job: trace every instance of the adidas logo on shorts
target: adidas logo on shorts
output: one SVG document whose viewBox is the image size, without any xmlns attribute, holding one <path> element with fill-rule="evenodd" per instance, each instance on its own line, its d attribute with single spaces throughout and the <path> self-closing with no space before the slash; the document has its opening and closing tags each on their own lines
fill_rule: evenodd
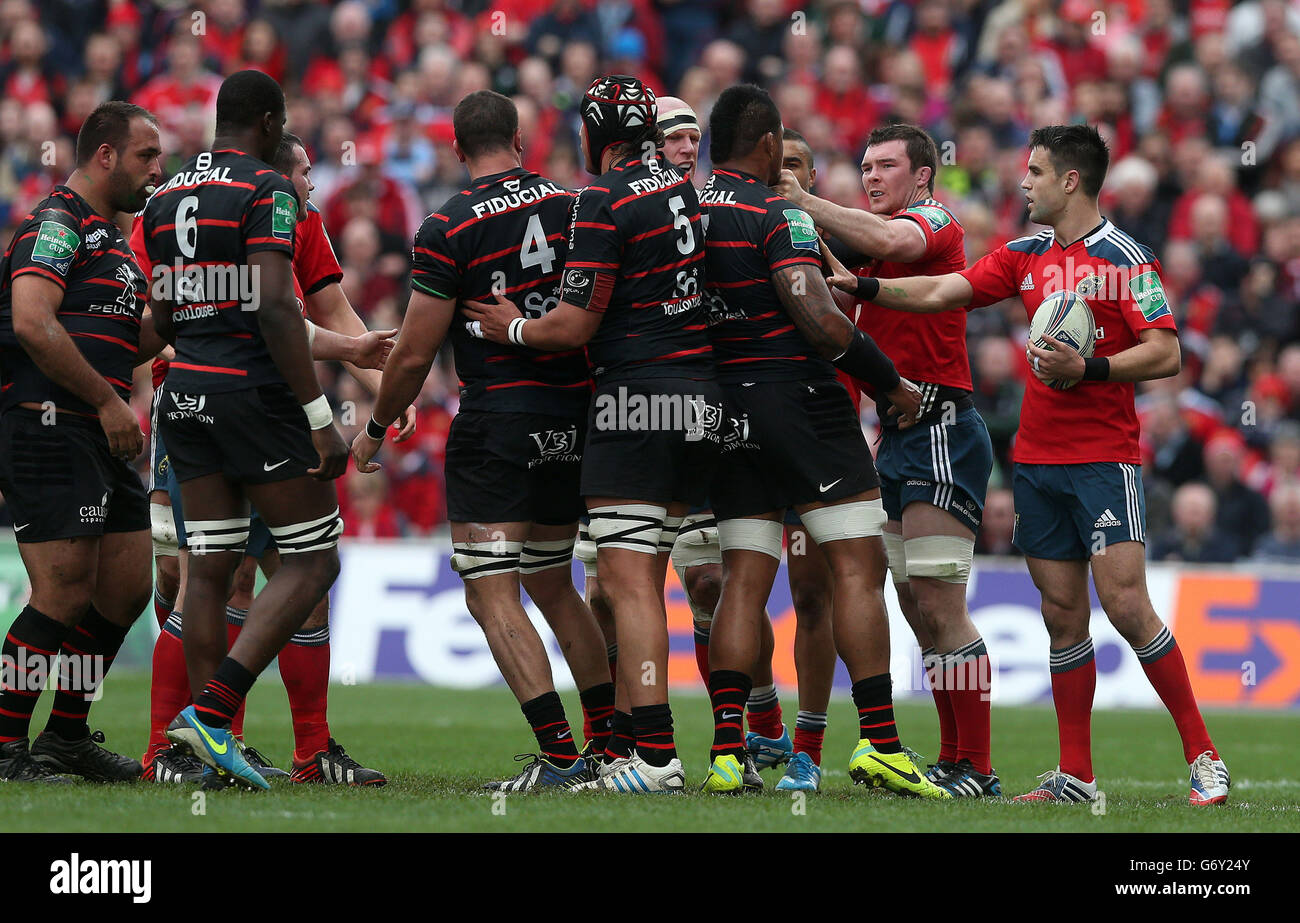
<svg viewBox="0 0 1300 923">
<path fill-rule="evenodd" d="M 1094 524 L 1094 528 L 1117 527 L 1123 525 L 1114 515 L 1111 509 L 1107 508 L 1102 515 L 1098 518 Z"/>
</svg>

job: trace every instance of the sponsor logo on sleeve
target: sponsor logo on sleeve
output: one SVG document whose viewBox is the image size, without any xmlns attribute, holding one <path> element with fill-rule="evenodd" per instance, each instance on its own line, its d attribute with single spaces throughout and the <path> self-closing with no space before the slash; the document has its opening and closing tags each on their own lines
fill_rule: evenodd
<svg viewBox="0 0 1300 923">
<path fill-rule="evenodd" d="M 921 216 L 929 225 L 932 231 L 936 232 L 950 223 L 952 219 L 944 209 L 933 206 L 915 205 L 907 209 L 907 213 Z"/>
<path fill-rule="evenodd" d="M 792 246 L 797 249 L 816 251 L 819 249 L 815 227 L 811 217 L 801 209 L 784 209 L 783 214 L 787 221 Z"/>
<path fill-rule="evenodd" d="M 1151 322 L 1171 313 L 1161 281 L 1156 271 L 1152 270 L 1141 274 L 1129 282 L 1129 291 L 1147 322 Z"/>
<path fill-rule="evenodd" d="M 288 193 L 276 191 L 272 195 L 272 234 L 275 238 L 288 241 L 292 239 L 297 220 L 298 206 L 296 197 Z"/>
<path fill-rule="evenodd" d="M 81 243 L 80 237 L 76 232 L 57 221 L 47 220 L 41 222 L 31 258 L 34 262 L 46 265 L 62 276 L 66 276 L 76 251 Z"/>
</svg>

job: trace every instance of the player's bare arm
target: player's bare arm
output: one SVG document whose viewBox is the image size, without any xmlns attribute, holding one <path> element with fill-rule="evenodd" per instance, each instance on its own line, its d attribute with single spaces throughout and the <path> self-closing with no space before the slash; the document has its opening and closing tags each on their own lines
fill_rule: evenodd
<svg viewBox="0 0 1300 923">
<path fill-rule="evenodd" d="M 830 288 L 845 291 L 852 291 L 856 285 L 858 277 L 842 263 L 819 234 L 818 242 L 824 265 L 827 271 L 826 282 Z"/>
<path fill-rule="evenodd" d="M 890 220 L 864 210 L 844 207 L 804 191 L 791 171 L 782 169 L 780 179 L 774 188 L 793 203 L 808 212 L 817 226 L 859 252 L 873 258 L 894 262 L 913 262 L 924 257 L 926 246 L 924 232 L 910 219 Z"/>
<path fill-rule="evenodd" d="M 819 274 L 808 272 L 806 267 L 789 266 L 772 273 L 772 281 L 779 298 L 794 324 L 818 353 L 856 377 L 873 385 L 892 402 L 891 412 L 899 413 L 900 427 L 911 426 L 920 408 L 921 392 L 913 383 L 899 377 L 891 360 L 838 309 L 824 280 Z"/>
<path fill-rule="evenodd" d="M 531 319 L 517 326 L 517 343 L 545 351 L 565 351 L 584 346 L 594 335 L 600 324 L 602 314 L 562 301 L 540 319 Z M 510 344 L 510 327 L 513 322 L 524 318 L 514 303 L 497 293 L 493 304 L 471 301 L 464 302 L 465 313 L 472 320 L 479 322 L 482 336 L 494 342 Z"/>
<path fill-rule="evenodd" d="M 855 277 L 855 288 L 846 290 L 878 306 L 916 313 L 931 313 L 967 306 L 975 295 L 970 284 L 961 273 L 949 273 L 937 276 L 921 276 L 885 279 L 875 279 L 868 277 Z"/>
<path fill-rule="evenodd" d="M 372 416 L 372 422 L 385 427 L 411 406 L 422 388 L 438 350 L 445 339 L 455 313 L 455 300 L 440 298 L 415 290 L 411 294 L 399 339 L 383 373 Z M 382 444 L 382 438 L 371 435 L 369 423 L 354 439 L 351 450 L 357 469 L 365 474 L 377 471 L 381 466 L 372 460 Z"/>
<path fill-rule="evenodd" d="M 56 315 L 64 297 L 60 286 L 32 274 L 24 274 L 13 280 L 12 320 L 15 337 L 39 369 L 48 378 L 95 408 L 113 454 L 133 458 L 143 450 L 143 436 L 135 415 L 104 377 L 95 371 L 73 342 Z"/>
<path fill-rule="evenodd" d="M 307 338 L 306 323 L 298 309 L 293 289 L 291 259 L 283 252 L 265 251 L 252 254 L 248 260 L 262 280 L 262 295 L 258 313 L 259 328 L 272 360 L 301 405 L 308 405 L 322 396 Z M 348 447 L 332 422 L 327 426 L 312 430 L 312 439 L 321 460 L 320 465 L 308 472 L 322 480 L 337 478 L 346 470 Z"/>
<path fill-rule="evenodd" d="M 1133 382 L 1172 377 L 1181 370 L 1181 350 L 1176 331 L 1168 329 L 1153 328 L 1144 330 L 1139 335 L 1140 343 L 1109 357 L 1109 373 L 1104 380 L 1116 382 Z M 1032 368 L 1036 357 L 1038 361 L 1034 374 L 1045 383 L 1058 379 L 1078 381 L 1084 377 L 1085 359 L 1072 347 L 1050 336 L 1045 338 L 1053 349 L 1042 349 L 1029 344 L 1026 354 Z"/>
<path fill-rule="evenodd" d="M 307 316 L 318 326 L 318 334 L 326 330 L 360 339 L 369 338 L 375 332 L 369 331 L 351 304 L 340 284 L 335 281 L 305 296 Z M 345 357 L 342 361 L 349 374 L 374 398 L 379 394 L 383 364 L 376 364 L 363 354 L 361 361 Z M 416 410 L 413 404 L 402 411 L 400 418 L 400 431 L 393 442 L 403 442 L 413 434 L 416 426 Z M 393 344 L 389 343 L 383 354 L 386 360 Z M 377 348 L 373 342 L 367 342 L 369 349 Z"/>
<path fill-rule="evenodd" d="M 313 324 L 315 331 L 311 338 L 311 351 L 313 359 L 342 361 L 360 370 L 381 372 L 394 345 L 393 340 L 397 333 L 396 329 L 365 332 L 356 336 L 340 333 L 328 328 Z"/>
<path fill-rule="evenodd" d="M 140 336 L 135 365 L 139 365 L 152 360 L 168 348 L 170 344 L 162 338 L 152 320 L 151 311 L 147 310 L 142 315 L 140 326 Z"/>
</svg>

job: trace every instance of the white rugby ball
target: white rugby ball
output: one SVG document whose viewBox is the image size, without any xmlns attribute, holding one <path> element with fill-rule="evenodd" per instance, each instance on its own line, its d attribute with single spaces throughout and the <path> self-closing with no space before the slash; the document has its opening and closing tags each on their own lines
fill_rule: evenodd
<svg viewBox="0 0 1300 923">
<path fill-rule="evenodd" d="M 1035 346 L 1050 350 L 1054 348 L 1043 338 L 1049 336 L 1074 348 L 1085 358 L 1092 357 L 1095 345 L 1096 328 L 1094 316 L 1085 299 L 1072 291 L 1060 291 L 1049 296 L 1042 301 L 1030 321 L 1030 340 Z M 1072 386 L 1075 382 L 1059 379 L 1049 382 L 1054 389 L 1063 390 Z"/>
</svg>

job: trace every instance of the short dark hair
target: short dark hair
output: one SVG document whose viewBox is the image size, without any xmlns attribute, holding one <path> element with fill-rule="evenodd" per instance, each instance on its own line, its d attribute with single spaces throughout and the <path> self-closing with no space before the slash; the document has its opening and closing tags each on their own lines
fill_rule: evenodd
<svg viewBox="0 0 1300 923">
<path fill-rule="evenodd" d="M 923 167 L 929 167 L 931 171 L 928 187 L 931 194 L 934 193 L 938 159 L 937 148 L 933 139 L 928 133 L 916 126 L 902 123 L 878 127 L 870 133 L 866 147 L 870 147 L 892 141 L 900 141 L 904 142 L 910 168 L 913 173 Z"/>
<path fill-rule="evenodd" d="M 282 135 L 281 142 L 274 155 L 271 164 L 276 170 L 286 175 L 292 170 L 294 163 L 293 148 L 300 145 L 305 149 L 305 145 L 300 137 L 286 130 Z"/>
<path fill-rule="evenodd" d="M 809 143 L 801 133 L 793 129 L 785 128 L 783 132 L 783 141 L 793 141 L 797 143 L 802 144 L 808 153 L 808 166 L 811 170 L 815 165 L 814 154 Z"/>
<path fill-rule="evenodd" d="M 157 125 L 157 118 L 145 108 L 120 100 L 111 100 L 98 105 L 86 119 L 79 132 L 76 145 L 76 166 L 84 166 L 105 142 L 120 154 L 125 146 L 130 133 L 130 123 L 133 118 L 142 117 Z"/>
<path fill-rule="evenodd" d="M 514 137 L 519 127 L 518 111 L 513 101 L 502 94 L 489 90 L 479 90 L 466 95 L 457 105 L 453 113 L 453 127 L 455 139 L 465 157 L 476 157 L 490 152 L 511 150 Z"/>
<path fill-rule="evenodd" d="M 234 73 L 224 80 L 218 92 L 216 106 L 216 135 L 223 135 L 233 131 L 247 129 L 256 126 L 266 113 L 284 114 L 286 106 L 284 93 L 277 81 L 261 71 L 248 69 Z"/>
<path fill-rule="evenodd" d="M 721 163 L 750 154 L 765 134 L 781 131 L 781 118 L 779 110 L 769 94 L 754 84 L 740 84 L 724 90 L 713 106 L 709 120 L 710 144 L 710 158 L 713 163 Z"/>
<path fill-rule="evenodd" d="M 1099 194 L 1108 170 L 1110 154 L 1107 145 L 1096 128 L 1088 125 L 1054 125 L 1033 129 L 1029 141 L 1030 149 L 1042 148 L 1048 152 L 1054 169 L 1059 176 L 1073 169 L 1079 172 L 1083 191 L 1089 198 L 1096 198 Z"/>
</svg>

